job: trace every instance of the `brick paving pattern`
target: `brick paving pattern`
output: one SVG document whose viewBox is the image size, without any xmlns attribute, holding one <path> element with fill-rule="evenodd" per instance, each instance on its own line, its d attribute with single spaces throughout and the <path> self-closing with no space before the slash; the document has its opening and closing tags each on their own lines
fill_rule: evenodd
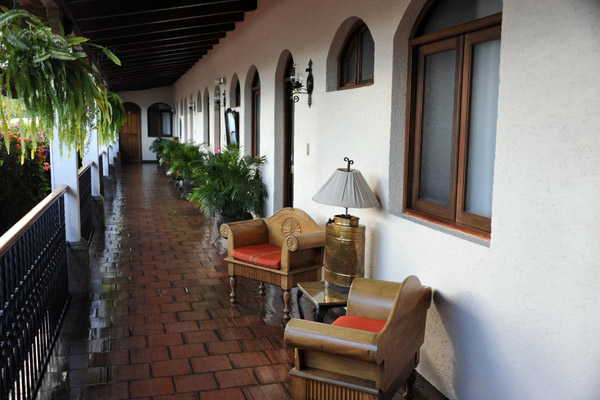
<svg viewBox="0 0 600 400">
<path fill-rule="evenodd" d="M 193 204 L 182 199 L 161 168 L 154 164 L 123 165 L 113 182 L 105 186 L 105 230 L 97 229 L 90 245 L 92 276 L 90 299 L 73 299 L 70 305 L 51 359 L 37 395 L 40 400 L 90 399 L 219 400 L 278 400 L 290 398 L 289 375 L 293 360 L 293 349 L 286 348 L 283 342 L 282 290 L 267 284 L 265 296 L 258 295 L 258 283 L 242 278 L 238 279 L 238 305 L 229 303 L 229 279 L 223 259 L 226 254 L 226 241 L 217 239 L 217 231 L 212 218 L 203 218 Z M 419 375 L 416 387 L 417 400 L 445 400 L 442 395 L 422 396 L 419 390 L 422 379 Z M 302 299 L 306 318 L 314 318 L 309 301 Z M 292 295 L 292 317 L 298 317 L 295 288 Z M 324 321 L 331 323 L 337 316 L 336 310 L 330 310 Z M 393 400 L 403 399 L 398 392 Z"/>
<path fill-rule="evenodd" d="M 38 396 L 43 399 L 289 399 L 289 374 L 294 350 L 284 348 L 281 291 L 269 286 L 266 296 L 258 295 L 256 282 L 239 279 L 239 305 L 232 306 L 229 301 L 229 279 L 223 260 L 226 250 L 222 241 L 212 245 L 217 233 L 212 219 L 203 218 L 193 204 L 180 198 L 180 194 L 168 181 L 163 169 L 153 164 L 123 166 L 113 185 L 112 195 L 106 197 L 105 231 L 97 230 L 91 244 L 92 284 L 91 300 L 73 301 Z"/>
</svg>

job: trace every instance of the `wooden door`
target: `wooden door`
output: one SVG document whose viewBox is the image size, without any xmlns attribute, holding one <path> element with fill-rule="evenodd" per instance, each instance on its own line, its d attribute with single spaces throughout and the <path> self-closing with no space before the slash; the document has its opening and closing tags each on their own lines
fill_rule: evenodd
<svg viewBox="0 0 600 400">
<path fill-rule="evenodd" d="M 141 162 L 141 110 L 126 110 L 127 118 L 120 132 L 120 140 L 119 142 L 122 159 L 123 162 Z"/>
</svg>

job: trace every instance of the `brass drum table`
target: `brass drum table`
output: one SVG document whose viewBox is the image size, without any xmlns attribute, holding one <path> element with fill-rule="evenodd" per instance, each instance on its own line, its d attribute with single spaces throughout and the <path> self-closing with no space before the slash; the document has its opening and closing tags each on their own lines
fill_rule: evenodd
<svg viewBox="0 0 600 400">
<path fill-rule="evenodd" d="M 347 306 L 348 294 L 330 288 L 326 288 L 323 281 L 314 281 L 312 282 L 302 282 L 297 284 L 298 289 L 297 296 L 297 301 L 301 320 L 304 319 L 304 313 L 300 301 L 303 295 L 306 295 L 316 308 L 315 318 L 317 322 L 323 322 L 326 311 L 332 308 Z"/>
</svg>

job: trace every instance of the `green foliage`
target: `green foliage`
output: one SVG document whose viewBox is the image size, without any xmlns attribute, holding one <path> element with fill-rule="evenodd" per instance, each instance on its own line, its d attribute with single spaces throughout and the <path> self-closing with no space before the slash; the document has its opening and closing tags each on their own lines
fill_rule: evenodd
<svg viewBox="0 0 600 400">
<path fill-rule="evenodd" d="M 248 155 L 244 156 L 237 144 L 231 144 L 224 150 L 214 154 L 208 153 L 203 163 L 195 166 L 192 170 L 192 183 L 193 187 L 187 198 L 191 201 L 197 202 L 200 209 L 205 215 L 214 215 L 218 213 L 225 216 L 235 218 L 244 218 L 249 213 L 259 216 L 263 215 L 264 202 L 267 195 L 266 189 L 261 179 L 260 168 L 265 162 L 265 157 L 257 158 Z"/>
<path fill-rule="evenodd" d="M 47 161 L 48 151 L 48 142 L 46 136 L 36 134 L 37 144 L 35 148 L 28 135 L 20 135 L 26 131 L 25 126 L 16 126 L 10 127 L 0 122 L 0 236 L 26 214 L 50 192 L 50 186 L 49 165 Z"/>
<path fill-rule="evenodd" d="M 8 10 L 3 7 L 0 16 L 0 87 L 6 96 L 1 99 L 8 107 L 0 106 L 0 120 L 7 120 L 28 118 L 31 122 L 32 132 L 45 131 L 51 135 L 56 127 L 58 134 L 61 145 L 81 151 L 94 120 L 98 117 L 99 139 L 101 143 L 112 141 L 122 125 L 124 113 L 120 99 L 114 94 L 107 92 L 98 75 L 86 61 L 87 54 L 80 50 L 82 46 L 91 46 L 101 48 L 110 60 L 120 64 L 115 55 L 100 46 L 89 44 L 86 38 L 78 37 L 65 38 L 62 34 L 53 33 L 49 25 L 42 22 L 36 17 L 23 10 Z M 6 115 L 5 110 L 18 110 L 17 115 Z M 35 146 L 35 134 L 31 134 L 30 138 Z"/>
<path fill-rule="evenodd" d="M 200 167 L 202 167 L 206 160 L 207 154 L 201 151 L 199 146 L 189 143 L 178 143 L 178 145 L 172 147 L 170 156 L 171 158 L 171 162 L 167 171 L 167 174 L 176 178 L 177 179 L 190 179 L 193 171 Z"/>
</svg>

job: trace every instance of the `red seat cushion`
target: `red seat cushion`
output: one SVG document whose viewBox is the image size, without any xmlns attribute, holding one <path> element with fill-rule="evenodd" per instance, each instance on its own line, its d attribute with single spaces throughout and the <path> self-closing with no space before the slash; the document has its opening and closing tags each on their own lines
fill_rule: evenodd
<svg viewBox="0 0 600 400">
<path fill-rule="evenodd" d="M 232 250 L 232 256 L 233 258 L 241 261 L 272 269 L 280 269 L 281 263 L 281 248 L 267 243 L 262 244 L 242 247 Z"/>
<path fill-rule="evenodd" d="M 356 316 L 341 316 L 332 323 L 332 325 L 340 326 L 345 327 L 362 330 L 378 333 L 382 330 L 385 325 L 387 321 L 383 320 L 372 319 L 364 317 Z"/>
</svg>

